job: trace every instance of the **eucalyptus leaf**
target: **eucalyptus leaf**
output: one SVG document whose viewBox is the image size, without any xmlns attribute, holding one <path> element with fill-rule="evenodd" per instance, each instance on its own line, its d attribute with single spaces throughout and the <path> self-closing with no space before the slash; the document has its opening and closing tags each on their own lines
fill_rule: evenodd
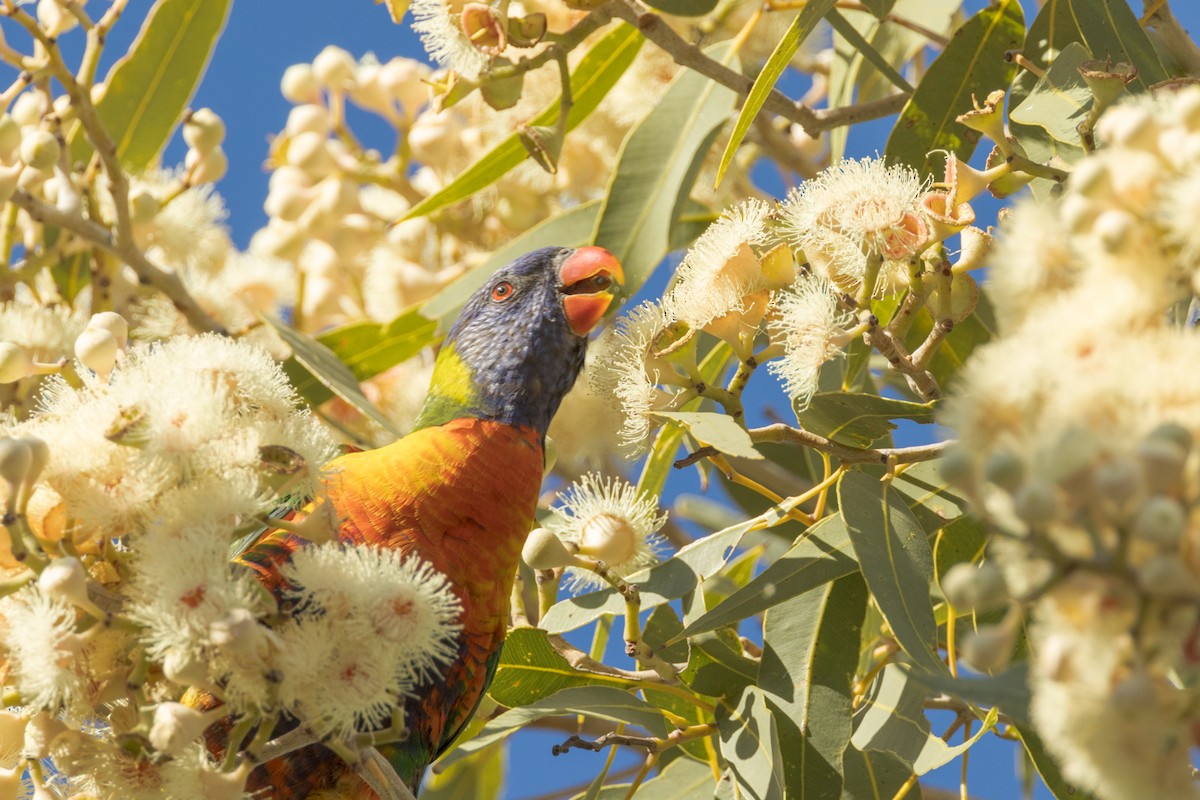
<svg viewBox="0 0 1200 800">
<path fill-rule="evenodd" d="M 1092 93 L 1077 69 L 1083 63 L 1091 59 L 1091 55 L 1082 44 L 1073 41 L 1056 58 L 1025 99 L 1010 112 L 1010 120 L 1021 124 L 1040 127 L 1055 141 L 1077 146 L 1081 140 L 1076 127 L 1085 120 L 1092 105 Z"/>
<path fill-rule="evenodd" d="M 632 63 L 645 38 L 635 28 L 622 23 L 598 39 L 572 72 L 571 84 L 573 104 L 567 118 L 567 130 L 572 130 L 594 110 Z M 530 156 L 515 132 L 502 141 L 448 184 L 413 207 L 403 216 L 405 220 L 425 216 L 439 209 L 467 198 L 494 183 Z M 559 118 L 560 100 L 556 97 L 546 108 L 527 123 L 529 127 L 552 126 Z"/>
<path fill-rule="evenodd" d="M 850 744 L 844 752 L 845 776 L 842 800 L 888 800 L 897 796 L 912 774 L 909 766 L 892 754 L 885 751 L 862 751 Z M 907 800 L 921 800 L 921 787 L 918 782 L 908 787 L 903 797 Z"/>
<path fill-rule="evenodd" d="M 655 777 L 643 782 L 637 790 L 636 795 L 637 800 L 712 800 L 714 789 L 714 782 L 712 770 L 708 765 L 684 758 L 672 762 Z M 598 800 L 626 800 L 631 784 L 614 784 L 603 788 L 596 796 Z M 586 795 L 578 795 L 571 800 L 584 800 Z"/>
<path fill-rule="evenodd" d="M 447 754 L 439 763 L 444 768 L 478 751 L 506 738 L 531 723 L 548 716 L 584 715 L 640 727 L 657 736 L 666 735 L 666 725 L 661 713 L 648 704 L 626 691 L 605 686 L 585 686 L 568 688 L 532 704 L 510 710 L 488 721 L 476 736 Z"/>
<path fill-rule="evenodd" d="M 1087 47 L 1096 58 L 1110 58 L 1115 62 L 1131 63 L 1137 70 L 1137 76 L 1129 87 L 1139 91 L 1149 91 L 1151 86 L 1169 78 L 1152 44 L 1126 0 L 1070 0 L 1072 14 Z"/>
<path fill-rule="evenodd" d="M 746 689 L 736 707 L 720 705 L 717 712 L 717 723 L 721 753 L 728 764 L 741 796 L 753 800 L 783 800 L 785 793 L 782 776 L 782 760 L 775 723 L 763 692 L 753 686 Z"/>
<path fill-rule="evenodd" d="M 916 90 L 910 97 L 888 139 L 884 156 L 888 162 L 908 165 L 927 178 L 942 171 L 932 151 L 942 150 L 955 153 L 962 160 L 968 160 L 980 138 L 979 133 L 956 122 L 956 117 L 970 110 L 973 95 L 981 102 L 992 90 L 1008 88 L 1016 67 L 1004 58 L 1005 52 L 1020 48 L 1025 36 L 1023 14 L 1018 0 L 998 0 L 976 14 L 954 33 L 945 49 L 931 64 Z"/>
<path fill-rule="evenodd" d="M 905 502 L 925 531 L 930 534 L 961 518 L 969 509 L 969 501 L 960 489 L 951 486 L 941 475 L 941 460 L 934 460 L 913 464 L 892 478 L 891 487 L 906 498 Z"/>
<path fill-rule="evenodd" d="M 839 507 L 864 576 L 878 606 L 902 648 L 923 670 L 935 673 L 948 669 L 936 652 L 937 626 L 929 596 L 933 573 L 932 554 L 924 531 L 904 502 L 903 496 L 887 485 L 864 473 L 853 471 L 844 474 L 838 484 Z"/>
<path fill-rule="evenodd" d="M 680 675 L 681 681 L 697 692 L 706 696 L 724 698 L 728 701 L 734 700 L 748 687 L 753 686 L 758 678 L 758 662 L 743 655 L 737 634 L 728 628 L 695 636 L 689 640 L 690 652 L 687 668 Z"/>
<path fill-rule="evenodd" d="M 789 797 L 798 800 L 839 800 L 843 790 L 843 755 L 852 734 L 853 682 L 858 660 L 861 629 L 867 605 L 867 590 L 860 575 L 851 574 L 771 608 L 765 619 L 759 684 L 772 708 L 782 749 L 787 755 L 782 769 Z"/>
<path fill-rule="evenodd" d="M 693 17 L 702 16 L 711 12 L 718 5 L 718 0 L 647 0 L 646 4 L 663 12 L 672 15 Z"/>
<path fill-rule="evenodd" d="M 728 119 L 736 94 L 693 70 L 683 70 L 648 114 L 626 137 L 605 196 L 603 209 L 593 237 L 594 244 L 604 247 L 616 256 L 624 268 L 628 290 L 642 285 L 668 251 L 673 218 L 680 194 L 697 156 L 711 144 L 714 131 Z M 709 57 L 736 66 L 728 43 L 721 43 L 705 50 Z"/>
<path fill-rule="evenodd" d="M 511 708 L 528 705 L 570 686 L 603 685 L 627 688 L 634 684 L 630 681 L 615 675 L 577 670 L 552 646 L 545 631 L 537 628 L 521 627 L 510 631 L 504 642 L 493 680 L 488 689 L 489 696 L 499 704 Z"/>
<path fill-rule="evenodd" d="M 292 350 L 295 362 L 327 389 L 379 424 L 386 430 L 398 437 L 404 435 L 380 410 L 363 395 L 356 377 L 334 352 L 320 342 L 270 317 L 262 317 Z"/>
<path fill-rule="evenodd" d="M 119 161 L 131 172 L 140 172 L 154 165 L 179 122 L 200 81 L 230 11 L 232 0 L 158 0 L 150 11 L 129 51 L 116 62 L 104 80 L 107 89 L 95 109 L 113 141 Z M 92 152 L 92 144 L 78 132 L 71 143 L 71 157 L 74 162 L 85 162 Z"/>
<path fill-rule="evenodd" d="M 806 408 L 797 410 L 797 418 L 805 429 L 838 442 L 859 447 L 869 447 L 898 427 L 890 420 L 907 419 L 922 423 L 929 423 L 934 421 L 934 408 L 932 403 L 915 403 L 883 397 L 876 394 L 844 392 L 822 392 L 814 395 Z"/>
<path fill-rule="evenodd" d="M 816 28 L 821 19 L 834 7 L 836 0 L 814 0 L 805 5 L 798 15 L 794 18 L 756 78 L 744 102 L 718 166 L 716 184 L 720 183 L 736 151 L 742 142 L 750 126 L 799 47 Z M 876 0 L 890 4 L 895 0 Z"/>
<path fill-rule="evenodd" d="M 1028 663 L 1021 663 L 1013 666 L 1003 673 L 993 676 L 955 678 L 945 673 L 930 674 L 916 670 L 912 670 L 912 678 L 929 689 L 951 695 L 972 704 L 987 708 L 996 708 L 1018 724 L 1029 726 L 1029 707 L 1031 696 L 1028 680 Z"/>
<path fill-rule="evenodd" d="M 653 412 L 654 416 L 677 421 L 689 430 L 693 437 L 703 444 L 708 445 L 725 454 L 750 459 L 763 459 L 762 454 L 757 451 L 747 431 L 726 414 L 715 412 L 662 411 Z"/>
<path fill-rule="evenodd" d="M 91 276 L 90 267 L 90 255 L 87 251 L 66 256 L 56 263 L 50 269 L 50 274 L 61 298 L 69 305 L 73 303 L 80 291 L 90 283 Z"/>
</svg>

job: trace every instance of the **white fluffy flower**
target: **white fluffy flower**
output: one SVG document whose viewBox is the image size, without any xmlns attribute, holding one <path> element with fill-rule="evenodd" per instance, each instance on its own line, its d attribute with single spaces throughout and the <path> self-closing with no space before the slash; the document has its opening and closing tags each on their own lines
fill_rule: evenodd
<svg viewBox="0 0 1200 800">
<path fill-rule="evenodd" d="M 49 307 L 18 301 L 11 301 L 0 305 L 0 342 L 8 342 L 20 345 L 28 350 L 37 359 L 44 362 L 51 362 L 72 353 L 74 341 L 83 332 L 88 319 L 64 305 Z"/>
<path fill-rule="evenodd" d="M 419 34 L 428 55 L 441 66 L 455 71 L 467 78 L 475 78 L 488 63 L 488 59 L 468 40 L 459 23 L 457 15 L 453 13 L 446 0 L 414 0 L 410 6 L 413 19 L 412 29 Z"/>
<path fill-rule="evenodd" d="M 784 358 L 769 363 L 768 368 L 780 378 L 797 408 L 806 408 L 817 388 L 820 370 L 825 362 L 841 354 L 841 348 L 848 339 L 846 328 L 853 320 L 853 314 L 840 310 L 837 294 L 828 280 L 815 275 L 799 277 L 789 291 L 778 292 L 775 299 L 777 314 L 772 323 L 773 333 L 781 339 L 785 349 Z"/>
<path fill-rule="evenodd" d="M 890 262 L 908 258 L 919 252 L 927 237 L 927 226 L 918 209 L 919 199 L 926 186 L 913 169 L 902 166 L 886 166 L 882 159 L 843 160 L 791 191 L 779 211 L 782 230 L 793 244 L 803 249 L 809 261 L 836 283 L 843 286 L 858 285 L 866 274 L 868 256 Z"/>
<path fill-rule="evenodd" d="M 48 597 L 32 584 L 0 601 L 0 615 L 3 619 L 0 637 L 8 653 L 17 687 L 24 706 L 56 712 L 64 707 L 70 713 L 78 713 L 86 699 L 84 682 L 74 667 L 85 640 L 74 631 L 76 616 L 75 609 L 64 601 Z"/>
<path fill-rule="evenodd" d="M 595 473 L 586 475 L 559 495 L 559 503 L 543 522 L 543 527 L 564 541 L 575 545 L 580 555 L 602 560 L 613 574 L 624 578 L 658 562 L 663 543 L 657 532 L 666 522 L 667 514 L 659 511 L 657 498 L 643 494 L 633 485 L 618 478 L 605 478 Z M 593 572 L 568 567 L 567 574 L 570 585 L 576 589 L 597 588 L 608 585 Z"/>
</svg>

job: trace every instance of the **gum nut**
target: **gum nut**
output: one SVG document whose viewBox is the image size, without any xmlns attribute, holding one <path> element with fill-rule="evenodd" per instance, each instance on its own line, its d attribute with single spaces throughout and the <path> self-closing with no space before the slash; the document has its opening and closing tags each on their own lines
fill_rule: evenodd
<svg viewBox="0 0 1200 800">
<path fill-rule="evenodd" d="M 24 135 L 19 149 L 21 160 L 31 168 L 40 172 L 49 172 L 57 162 L 62 148 L 57 138 L 50 132 L 43 130 L 33 130 Z"/>
<path fill-rule="evenodd" d="M 0 384 L 12 383 L 34 374 L 35 369 L 32 357 L 28 351 L 23 347 L 14 343 L 6 342 L 0 342 Z"/>
<path fill-rule="evenodd" d="M 211 151 L 202 155 L 195 164 L 192 174 L 192 180 L 194 184 L 208 184 L 215 183 L 226 175 L 228 168 L 228 158 L 224 150 L 220 147 L 216 147 Z M 198 152 L 194 150 L 189 150 L 188 155 Z"/>
<path fill-rule="evenodd" d="M 226 130 L 224 122 L 212 109 L 205 107 L 197 110 L 188 115 L 183 127 L 183 138 L 190 147 L 208 154 L 223 142 Z"/>
<path fill-rule="evenodd" d="M 589 518 L 583 523 L 580 533 L 580 552 L 593 557 L 611 566 L 621 566 L 636 554 L 638 537 L 636 532 L 626 518 L 610 513 L 600 513 Z"/>
<path fill-rule="evenodd" d="M 536 570 L 548 570 L 566 566 L 572 563 L 572 556 L 560 539 L 554 534 L 543 528 L 535 528 L 527 537 L 522 552 L 522 558 L 528 566 Z"/>
<path fill-rule="evenodd" d="M 129 199 L 131 220 L 136 226 L 151 223 L 159 211 L 161 206 L 154 194 L 145 187 L 140 186 L 134 188 L 130 193 Z"/>
<path fill-rule="evenodd" d="M 124 350 L 128 340 L 128 324 L 124 317 L 118 313 L 110 311 L 95 313 L 87 324 L 86 328 L 96 328 L 105 330 L 112 334 L 117 341 L 119 349 Z"/>
<path fill-rule="evenodd" d="M 116 337 L 109 331 L 99 328 L 88 328 L 75 340 L 74 351 L 77 359 L 86 367 L 94 372 L 102 378 L 106 378 L 115 364 L 119 348 Z"/>
<path fill-rule="evenodd" d="M 320 84 L 315 75 L 310 64 L 301 63 L 289 66 L 285 71 L 281 79 L 280 90 L 285 99 L 293 103 L 309 103 L 315 101 L 320 95 Z"/>
<path fill-rule="evenodd" d="M 984 472 L 986 480 L 1011 493 L 1015 491 L 1023 481 L 1025 476 L 1025 466 L 1023 460 L 1018 456 L 1006 451 L 997 451 L 988 457 L 985 463 Z"/>
<path fill-rule="evenodd" d="M 325 137 L 319 133 L 307 132 L 288 139 L 285 153 L 286 163 L 298 167 L 310 175 L 317 177 L 323 177 L 332 169 L 333 163 L 328 151 Z"/>
<path fill-rule="evenodd" d="M 303 133 L 318 133 L 324 140 L 331 128 L 329 111 L 322 105 L 316 104 L 303 104 L 295 107 L 289 113 L 285 131 L 290 137 L 296 137 Z"/>
<path fill-rule="evenodd" d="M 1140 538 L 1165 548 L 1175 548 L 1182 538 L 1186 522 L 1186 513 L 1182 505 L 1174 499 L 1160 495 L 1156 495 L 1149 498 L 1141 507 L 1134 518 L 1132 529 L 1134 534 Z"/>
<path fill-rule="evenodd" d="M 0 158 L 7 162 L 15 155 L 22 141 L 20 126 L 10 114 L 0 115 Z"/>
<path fill-rule="evenodd" d="M 1030 482 L 1021 488 L 1014 497 L 1014 511 L 1019 518 L 1027 524 L 1035 528 L 1043 526 L 1053 521 L 1057 516 L 1059 508 L 1055 489 L 1053 485 L 1041 482 Z"/>
<path fill-rule="evenodd" d="M 356 65 L 355 59 L 344 49 L 331 45 L 324 48 L 313 61 L 312 68 L 316 80 L 323 85 L 332 89 L 340 91 L 347 88 L 346 84 L 352 81 Z"/>
<path fill-rule="evenodd" d="M 6 437 L 0 439 L 0 479 L 7 483 L 14 489 L 24 481 L 32 465 L 33 455 L 28 444 L 25 440 Z"/>
</svg>

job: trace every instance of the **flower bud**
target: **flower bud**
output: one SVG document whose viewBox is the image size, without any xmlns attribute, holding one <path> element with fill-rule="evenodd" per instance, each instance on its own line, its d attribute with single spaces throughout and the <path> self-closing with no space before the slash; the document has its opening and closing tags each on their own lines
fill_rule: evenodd
<svg viewBox="0 0 1200 800">
<path fill-rule="evenodd" d="M 975 466 L 973 457 L 965 447 L 957 445 L 950 448 L 938 462 L 939 474 L 949 485 L 960 488 L 972 485 L 975 478 Z"/>
<path fill-rule="evenodd" d="M 581 527 L 580 536 L 579 552 L 597 559 L 611 566 L 619 566 L 637 554 L 638 534 L 626 519 L 611 513 L 599 513 L 586 520 Z"/>
<path fill-rule="evenodd" d="M 1059 511 L 1059 506 L 1054 485 L 1034 480 L 1022 487 L 1016 494 L 1014 498 L 1014 511 L 1019 518 L 1031 527 L 1036 528 L 1042 527 L 1055 520 Z"/>
<path fill-rule="evenodd" d="M 190 147 L 204 154 L 208 154 L 221 145 L 224 139 L 226 130 L 223 121 L 212 109 L 206 107 L 192 112 L 186 116 L 183 128 L 183 138 Z"/>
<path fill-rule="evenodd" d="M 1137 462 L 1128 458 L 1121 458 L 1098 466 L 1094 475 L 1095 487 L 1100 495 L 1119 508 L 1134 498 L 1142 487 L 1142 470 Z"/>
<path fill-rule="evenodd" d="M 991 673 L 1003 670 L 1008 664 L 1011 658 L 1015 638 L 1012 630 L 1002 624 L 991 626 L 983 626 L 965 636 L 959 651 L 960 658 L 976 672 Z"/>
<path fill-rule="evenodd" d="M 88 328 L 75 340 L 74 349 L 76 357 L 83 365 L 97 374 L 101 380 L 107 381 L 112 369 L 115 364 L 119 350 L 118 340 L 111 332 L 102 328 Z"/>
<path fill-rule="evenodd" d="M 377 112 L 386 116 L 392 113 L 394 108 L 391 93 L 381 79 L 382 66 L 377 63 L 366 63 L 357 65 L 355 69 L 353 83 L 349 93 L 351 100 L 363 108 Z"/>
<path fill-rule="evenodd" d="M 87 324 L 87 329 L 100 329 L 108 331 L 116 339 L 118 347 L 121 351 L 125 350 L 128 338 L 128 324 L 124 317 L 116 312 L 108 311 L 97 313 L 92 316 Z"/>
<path fill-rule="evenodd" d="M 424 82 L 429 76 L 431 72 L 428 66 L 416 60 L 396 56 L 381 67 L 380 80 L 403 109 L 407 119 L 414 119 L 421 108 L 429 100 L 429 88 Z"/>
<path fill-rule="evenodd" d="M 10 342 L 0 342 L 0 384 L 7 383 L 12 383 L 35 374 L 36 370 L 32 356 L 24 347 Z"/>
<path fill-rule="evenodd" d="M 1166 438 L 1147 438 L 1138 445 L 1138 456 L 1143 468 L 1149 490 L 1157 494 L 1170 494 L 1178 485 L 1182 477 L 1188 452 L 1176 442 Z"/>
<path fill-rule="evenodd" d="M 331 45 L 324 48 L 313 61 L 312 70 L 315 79 L 322 85 L 334 91 L 344 91 L 353 80 L 356 63 L 355 59 L 344 49 Z"/>
<path fill-rule="evenodd" d="M 1132 532 L 1140 538 L 1165 548 L 1177 547 L 1182 537 L 1186 523 L 1186 513 L 1182 505 L 1174 499 L 1160 495 L 1156 495 L 1149 498 L 1138 511 L 1133 522 Z"/>
<path fill-rule="evenodd" d="M 15 156 L 22 142 L 22 135 L 20 126 L 12 116 L 7 113 L 0 115 L 0 159 L 7 163 Z"/>
<path fill-rule="evenodd" d="M 408 143 L 416 159 L 426 165 L 444 165 L 459 146 L 462 127 L 459 116 L 454 112 L 434 113 L 427 111 L 417 117 L 408 134 Z"/>
<path fill-rule="evenodd" d="M 43 111 L 41 96 L 33 92 L 25 92 L 17 96 L 10 110 L 10 114 L 22 129 L 36 125 L 40 122 Z"/>
<path fill-rule="evenodd" d="M 1015 493 L 1025 478 L 1026 470 L 1024 462 L 1019 456 L 1007 451 L 997 451 L 990 455 L 985 463 L 984 474 L 986 480 L 1011 493 Z"/>
<path fill-rule="evenodd" d="M 331 128 L 331 117 L 329 111 L 323 105 L 315 104 L 303 104 L 295 107 L 289 113 L 285 131 L 290 137 L 296 137 L 303 133 L 318 133 L 323 140 L 328 134 Z"/>
<path fill-rule="evenodd" d="M 190 170 L 191 182 L 196 185 L 214 183 L 224 177 L 228 169 L 228 157 L 222 148 L 218 146 L 206 153 L 196 150 L 189 150 L 185 159 L 185 167 Z"/>
<path fill-rule="evenodd" d="M 287 164 L 295 166 L 312 176 L 316 178 L 325 177 L 334 167 L 333 161 L 328 151 L 325 136 L 314 132 L 306 132 L 287 139 L 284 156 Z"/>
<path fill-rule="evenodd" d="M 137 186 L 131 190 L 129 196 L 130 214 L 131 222 L 135 225 L 145 225 L 152 222 L 161 208 L 159 201 L 149 189 L 143 186 Z"/>
<path fill-rule="evenodd" d="M 540 527 L 532 530 L 526 539 L 522 552 L 522 560 L 534 570 L 548 570 L 568 566 L 573 562 L 573 556 L 557 535 Z"/>
<path fill-rule="evenodd" d="M 6 437 L 0 439 L 0 479 L 7 483 L 9 488 L 5 507 L 6 513 L 15 513 L 18 493 L 33 466 L 33 456 L 32 449 L 26 440 Z"/>
<path fill-rule="evenodd" d="M 74 557 L 55 558 L 43 570 L 38 579 L 38 586 L 46 596 L 57 598 L 76 606 L 83 604 L 90 605 L 87 588 L 87 576 L 79 559 Z"/>
<path fill-rule="evenodd" d="M 61 151 L 61 146 L 56 136 L 48 131 L 38 129 L 29 132 L 24 135 L 19 149 L 21 160 L 32 169 L 45 173 L 51 171 L 58 161 Z"/>
<path fill-rule="evenodd" d="M 1151 557 L 1137 569 L 1138 585 L 1146 595 L 1158 597 L 1196 597 L 1198 584 L 1196 578 L 1176 554 L 1164 554 Z"/>
<path fill-rule="evenodd" d="M 78 19 L 61 5 L 58 0 L 39 0 L 36 12 L 39 25 L 49 37 L 56 38 L 76 27 L 78 23 Z"/>
<path fill-rule="evenodd" d="M 61 733 L 68 729 L 64 724 L 46 711 L 40 711 L 30 718 L 25 728 L 22 755 L 27 758 L 43 759 L 50 757 L 50 744 Z"/>
<path fill-rule="evenodd" d="M 1185 452 L 1190 451 L 1194 443 L 1193 436 L 1189 429 L 1179 424 L 1171 422 L 1167 422 L 1159 425 L 1145 437 L 1149 440 L 1159 439 L 1174 442 Z"/>
<path fill-rule="evenodd" d="M 1105 143 L 1124 146 L 1129 148 L 1148 150 L 1155 147 L 1159 130 L 1158 123 L 1149 109 L 1138 104 L 1121 104 L 1109 108 L 1100 118 L 1095 128 L 1096 132 Z"/>
<path fill-rule="evenodd" d="M 209 722 L 204 712 L 176 702 L 164 702 L 159 704 L 155 710 L 152 724 L 148 737 L 152 746 L 161 753 L 171 756 L 178 756 L 203 733 Z"/>
<path fill-rule="evenodd" d="M 19 183 L 25 166 L 19 161 L 11 166 L 0 166 L 0 203 L 6 203 L 11 199 Z"/>
<path fill-rule="evenodd" d="M 316 102 L 320 95 L 320 84 L 315 75 L 311 65 L 302 63 L 289 66 L 285 71 L 281 79 L 280 90 L 284 98 L 293 103 L 307 103 Z"/>
</svg>

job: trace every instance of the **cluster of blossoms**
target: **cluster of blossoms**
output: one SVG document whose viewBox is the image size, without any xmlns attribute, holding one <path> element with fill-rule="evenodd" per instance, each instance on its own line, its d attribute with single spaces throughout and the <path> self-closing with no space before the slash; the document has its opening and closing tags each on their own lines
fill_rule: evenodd
<svg viewBox="0 0 1200 800">
<path fill-rule="evenodd" d="M 7 662 L 6 688 L 21 708 L 4 736 L 3 749 L 21 759 L 0 765 L 19 774 L 31 759 L 51 758 L 71 789 L 115 797 L 239 798 L 251 763 L 236 761 L 223 772 L 201 745 L 204 729 L 231 713 L 271 718 L 285 712 L 299 717 L 319 736 L 341 738 L 394 721 L 393 706 L 451 658 L 460 604 L 443 577 L 426 565 L 373 548 L 314 543 L 284 570 L 286 605 L 278 606 L 246 569 L 229 563 L 230 545 L 258 528 L 284 495 L 320 493 L 316 469 L 334 453 L 326 428 L 296 405 L 298 399 L 270 354 L 251 344 L 219 336 L 176 337 L 156 345 L 129 345 L 121 318 L 111 312 L 94 317 L 75 339 L 77 384 L 56 376 L 45 383 L 38 412 L 0 437 L 0 477 L 7 485 L 1 566 L 12 591 L 0 601 L 0 647 Z M 201 687 L 224 702 L 208 712 L 177 702 L 187 687 Z"/>
<path fill-rule="evenodd" d="M 600 346 L 606 368 L 593 376 L 594 389 L 617 396 L 623 406 L 625 443 L 635 450 L 645 446 L 657 411 L 677 410 L 706 391 L 696 367 L 696 333 L 703 330 L 726 342 L 742 363 L 768 361 L 798 410 L 803 410 L 816 392 L 822 367 L 850 341 L 880 324 L 871 314 L 871 300 L 906 292 L 915 304 L 903 307 L 892 324 L 905 326 L 924 304 L 946 329 L 972 313 L 979 291 L 968 271 L 981 265 L 990 244 L 990 235 L 971 225 L 975 216 L 968 201 L 999 174 L 977 172 L 950 155 L 945 181 L 932 189 L 907 167 L 886 165 L 880 158 L 841 162 L 804 182 L 778 205 L 755 199 L 729 208 L 697 240 L 679 266 L 673 285 L 660 301 L 643 303 L 621 319 Z M 960 234 L 961 250 L 954 264 L 947 259 L 945 240 Z M 765 329 L 770 344 L 755 353 L 756 338 Z M 886 336 L 893 353 L 900 345 L 891 331 Z"/>
<path fill-rule="evenodd" d="M 1095 132 L 1100 149 L 1077 164 L 1063 195 L 1053 203 L 1022 202 L 1007 221 L 992 265 L 991 284 L 1003 335 L 972 358 L 944 417 L 962 440 L 946 467 L 970 490 L 994 530 L 988 584 L 999 570 L 1014 596 L 1032 604 L 1032 713 L 1042 740 L 1060 758 L 1069 779 L 1106 800 L 1151 796 L 1168 800 L 1198 796 L 1189 752 L 1196 740 L 1200 652 L 1200 560 L 1200 380 L 1194 367 L 1200 355 L 1192 297 L 1200 288 L 1200 243 L 1196 223 L 1200 193 L 1200 90 L 1193 88 L 1112 107 L 1100 117 Z M 980 631 L 997 643 L 983 667 L 1001 668 L 1011 652 L 1015 627 L 1003 622 L 999 629 Z"/>
</svg>

